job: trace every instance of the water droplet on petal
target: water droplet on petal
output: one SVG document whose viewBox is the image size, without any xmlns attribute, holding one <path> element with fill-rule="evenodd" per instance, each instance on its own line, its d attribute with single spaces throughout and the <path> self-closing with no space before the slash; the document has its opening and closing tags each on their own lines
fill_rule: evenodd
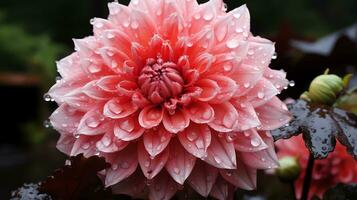
<svg viewBox="0 0 357 200">
<path fill-rule="evenodd" d="M 84 143 L 81 147 L 86 150 L 89 149 L 90 145 L 89 143 Z"/>
<path fill-rule="evenodd" d="M 100 121 L 96 118 L 95 117 L 91 117 L 86 120 L 86 124 L 87 126 L 92 128 L 96 128 L 100 125 Z"/>
<path fill-rule="evenodd" d="M 275 51 L 272 57 L 272 59 L 277 59 L 277 53 Z"/>
<path fill-rule="evenodd" d="M 118 165 L 116 164 L 112 164 L 111 168 L 114 170 L 118 169 Z"/>
<path fill-rule="evenodd" d="M 255 147 L 258 147 L 261 143 L 261 141 L 257 138 L 252 138 L 251 141 L 251 145 Z"/>
<path fill-rule="evenodd" d="M 264 92 L 258 92 L 257 96 L 258 96 L 259 99 L 263 99 L 265 95 Z"/>
<path fill-rule="evenodd" d="M 205 13 L 203 17 L 203 19 L 206 19 L 204 20 L 209 21 L 213 19 L 213 17 L 214 17 L 212 12 L 209 11 Z"/>
<path fill-rule="evenodd" d="M 295 81 L 291 80 L 289 83 L 290 88 L 291 87 L 294 87 L 295 85 Z"/>
<path fill-rule="evenodd" d="M 242 15 L 238 12 L 236 12 L 233 14 L 234 18 L 239 19 L 241 16 Z"/>
<path fill-rule="evenodd" d="M 46 120 L 43 122 L 43 126 L 46 128 L 51 128 L 52 126 L 51 122 L 49 121 L 51 120 Z"/>
<path fill-rule="evenodd" d="M 46 102 L 53 101 L 53 98 L 47 93 L 45 94 L 44 94 L 43 98 Z"/>
<path fill-rule="evenodd" d="M 197 133 L 192 131 L 193 132 L 189 132 L 187 135 L 187 139 L 192 142 L 193 141 L 197 139 L 198 137 Z"/>
<path fill-rule="evenodd" d="M 236 38 L 235 38 L 228 40 L 226 43 L 227 47 L 231 49 L 237 48 L 239 45 L 239 40 Z"/>
<path fill-rule="evenodd" d="M 244 83 L 244 87 L 247 88 L 251 87 L 250 86 L 250 83 Z"/>
</svg>

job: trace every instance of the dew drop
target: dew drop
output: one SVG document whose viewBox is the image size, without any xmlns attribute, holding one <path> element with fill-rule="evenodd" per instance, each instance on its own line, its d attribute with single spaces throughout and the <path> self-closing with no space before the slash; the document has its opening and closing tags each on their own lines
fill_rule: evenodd
<svg viewBox="0 0 357 200">
<path fill-rule="evenodd" d="M 277 59 L 277 53 L 275 51 L 272 57 L 272 59 Z"/>
<path fill-rule="evenodd" d="M 131 23 L 131 27 L 132 29 L 136 29 L 140 26 L 139 25 L 137 21 L 132 21 Z"/>
<path fill-rule="evenodd" d="M 46 128 L 51 128 L 52 126 L 51 122 L 49 121 L 51 120 L 46 120 L 43 122 L 43 126 Z"/>
<path fill-rule="evenodd" d="M 208 21 L 212 20 L 214 16 L 213 17 L 213 13 L 209 11 L 210 12 L 206 12 L 203 17 L 203 20 L 204 18 L 207 22 Z"/>
<path fill-rule="evenodd" d="M 86 122 L 87 126 L 91 128 L 96 128 L 100 125 L 100 121 L 98 120 L 94 117 L 91 117 L 87 119 Z"/>
<path fill-rule="evenodd" d="M 239 27 L 238 27 L 235 29 L 236 33 L 242 33 L 243 31 L 243 29 Z"/>
<path fill-rule="evenodd" d="M 44 94 L 43 98 L 46 102 L 53 101 L 54 101 L 52 97 L 47 93 L 45 94 Z"/>
<path fill-rule="evenodd" d="M 232 173 L 230 172 L 226 172 L 226 175 L 230 177 L 231 175 L 232 177 Z"/>
<path fill-rule="evenodd" d="M 117 170 L 118 169 L 118 165 L 116 164 L 112 164 L 111 168 L 114 170 Z"/>
<path fill-rule="evenodd" d="M 202 17 L 201 16 L 200 13 L 196 13 L 194 16 L 195 19 L 198 20 Z"/>
<path fill-rule="evenodd" d="M 218 165 L 219 164 L 222 162 L 221 159 L 216 156 L 214 156 L 214 159 Z"/>
<path fill-rule="evenodd" d="M 93 73 L 97 73 L 101 71 L 101 68 L 99 66 L 95 65 L 90 65 L 88 68 L 88 70 L 89 72 L 95 74 Z"/>
<path fill-rule="evenodd" d="M 81 146 L 81 147 L 86 150 L 89 149 L 90 145 L 89 143 L 86 143 Z"/>
<path fill-rule="evenodd" d="M 235 38 L 228 40 L 226 43 L 227 47 L 231 49 L 237 48 L 239 45 L 239 40 L 236 38 Z"/>
<path fill-rule="evenodd" d="M 233 17 L 234 15 L 234 18 L 238 19 L 242 16 L 241 15 L 239 12 L 235 12 L 237 13 L 234 13 Z"/>
<path fill-rule="evenodd" d="M 232 70 L 233 68 L 234 67 L 230 64 L 226 64 L 224 67 L 224 70 L 228 72 Z"/>
<path fill-rule="evenodd" d="M 265 96 L 264 92 L 258 92 L 258 94 L 257 95 L 259 99 L 263 99 Z"/>
<path fill-rule="evenodd" d="M 259 139 L 257 138 L 252 138 L 251 141 L 251 145 L 255 147 L 258 147 L 261 143 Z"/>
<path fill-rule="evenodd" d="M 251 87 L 250 86 L 250 83 L 244 83 L 244 87 L 247 88 Z"/>
<path fill-rule="evenodd" d="M 290 88 L 291 87 L 294 87 L 295 85 L 295 81 L 291 80 L 289 83 Z"/>
<path fill-rule="evenodd" d="M 192 142 L 193 141 L 197 139 L 198 137 L 197 133 L 192 131 L 193 132 L 189 132 L 187 135 L 187 139 Z"/>
</svg>

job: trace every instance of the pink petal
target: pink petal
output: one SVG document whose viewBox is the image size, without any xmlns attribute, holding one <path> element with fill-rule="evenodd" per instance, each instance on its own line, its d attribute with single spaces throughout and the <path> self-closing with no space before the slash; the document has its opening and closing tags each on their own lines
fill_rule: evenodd
<svg viewBox="0 0 357 200">
<path fill-rule="evenodd" d="M 145 130 L 146 129 L 142 128 L 137 120 L 137 115 L 133 115 L 135 116 L 129 116 L 129 117 L 116 120 L 114 127 L 114 135 L 119 139 L 125 141 L 131 141 L 141 137 Z"/>
<path fill-rule="evenodd" d="M 87 84 L 82 88 L 82 92 L 91 98 L 95 99 L 96 100 L 109 100 L 112 95 L 112 94 L 104 90 L 97 86 L 97 81 L 95 80 L 96 81 L 92 81 Z"/>
<path fill-rule="evenodd" d="M 200 55 L 194 60 L 193 64 L 198 72 L 203 73 L 207 71 L 211 67 L 213 62 L 214 62 L 214 56 L 208 53 L 205 53 Z"/>
<path fill-rule="evenodd" d="M 96 144 L 97 149 L 102 152 L 107 153 L 112 153 L 123 150 L 129 143 L 116 138 L 111 130 L 104 135 L 103 136 Z"/>
<path fill-rule="evenodd" d="M 152 200 L 170 200 L 175 194 L 177 190 L 177 184 L 163 169 L 150 184 L 149 187 L 149 199 Z"/>
<path fill-rule="evenodd" d="M 273 130 L 278 128 L 286 124 L 290 121 L 291 117 L 291 115 L 288 110 L 285 104 L 276 97 L 273 97 L 270 101 L 263 105 L 259 107 L 255 108 L 257 114 L 261 123 L 261 129 L 264 130 Z"/>
<path fill-rule="evenodd" d="M 100 112 L 100 108 L 99 108 L 94 107 L 91 111 L 88 111 L 82 118 L 80 122 L 77 130 L 75 134 L 92 135 L 98 135 L 103 134 L 107 131 L 111 124 L 106 120 L 104 115 Z"/>
<path fill-rule="evenodd" d="M 224 169 L 226 170 L 221 169 L 220 172 L 221 176 L 227 181 L 237 187 L 246 190 L 253 190 L 256 188 L 257 176 L 257 170 L 253 168 L 247 166 L 242 162 L 237 161 L 238 164 L 237 169 L 229 170 L 231 169 Z"/>
<path fill-rule="evenodd" d="M 249 101 L 245 102 L 240 101 L 240 99 L 234 101 L 233 104 L 237 110 L 238 114 L 239 112 L 238 120 L 238 124 L 236 128 L 237 131 L 244 131 L 253 128 L 258 127 L 260 124 L 259 118 L 258 117 L 253 106 L 251 105 Z"/>
<path fill-rule="evenodd" d="M 238 113 L 236 109 L 231 103 L 228 102 L 224 102 L 226 103 L 210 105 L 213 107 L 215 114 L 215 118 L 212 122 L 208 123 L 209 126 L 215 130 L 219 132 L 229 132 L 233 130 L 237 126 L 238 120 Z"/>
<path fill-rule="evenodd" d="M 138 159 L 136 155 L 137 151 L 137 149 L 136 145 L 129 145 L 129 146 L 125 148 L 125 149 L 114 154 L 109 154 L 105 155 L 106 159 L 107 162 L 111 163 L 111 168 L 107 169 L 107 172 L 105 182 L 106 187 L 110 186 L 122 181 L 123 180 L 128 177 L 135 172 L 136 169 L 138 164 Z"/>
<path fill-rule="evenodd" d="M 269 65 L 272 57 L 275 51 L 274 43 L 266 39 L 265 39 L 258 37 L 250 37 L 249 40 L 249 44 L 248 57 L 244 61 L 245 64 L 253 66 L 260 68 L 266 69 Z M 259 55 L 260 56 L 255 56 L 255 55 Z"/>
<path fill-rule="evenodd" d="M 80 111 L 86 112 L 89 111 L 98 104 L 98 101 L 91 98 L 86 95 L 78 89 L 77 89 L 75 90 L 74 90 L 61 97 L 60 98 L 62 102 L 67 104 L 71 107 Z"/>
<path fill-rule="evenodd" d="M 82 135 L 78 138 L 77 138 L 73 145 L 70 155 L 73 156 L 80 154 L 82 154 L 86 157 L 89 157 L 97 153 L 97 150 L 95 144 L 101 137 L 99 136 L 88 136 Z"/>
<path fill-rule="evenodd" d="M 209 101 L 216 97 L 216 96 L 219 92 L 219 88 L 220 89 L 217 83 L 217 82 L 214 81 L 209 79 L 201 79 L 203 80 L 199 80 L 196 84 L 198 87 L 202 88 L 202 92 L 198 99 L 201 101 Z"/>
<path fill-rule="evenodd" d="M 232 142 L 228 142 L 225 138 L 226 137 L 220 137 L 215 134 L 210 135 L 212 136 L 211 143 L 207 150 L 207 156 L 205 159 L 206 162 L 218 168 L 229 169 L 235 169 L 236 167 L 236 156 L 235 152 L 234 145 Z"/>
<path fill-rule="evenodd" d="M 279 90 L 277 90 L 271 82 L 264 78 L 262 78 L 244 97 L 246 100 L 248 102 L 255 107 L 257 107 L 264 104 L 275 96 L 280 93 Z"/>
<path fill-rule="evenodd" d="M 195 164 L 196 158 L 186 151 L 177 140 L 173 140 L 170 145 L 169 147 L 170 153 L 169 158 L 165 166 L 168 172 L 175 181 L 180 184 L 183 185 L 185 181 L 190 174 Z"/>
<path fill-rule="evenodd" d="M 66 132 L 72 134 L 77 130 L 78 125 L 84 114 L 84 113 L 72 108 L 66 104 L 62 104 L 57 110 L 53 112 L 53 113 L 50 117 L 51 124 L 56 130 Z"/>
<path fill-rule="evenodd" d="M 264 73 L 264 77 L 267 79 L 274 85 L 277 90 L 281 91 L 285 88 L 284 87 L 288 86 L 289 82 L 285 77 L 286 77 L 286 72 L 278 70 L 274 70 L 269 68 L 267 68 Z"/>
<path fill-rule="evenodd" d="M 234 188 L 228 183 L 220 176 L 219 175 L 210 193 L 210 197 L 211 196 L 219 200 L 233 200 L 234 194 Z"/>
<path fill-rule="evenodd" d="M 149 129 L 153 127 L 158 126 L 161 122 L 162 121 L 164 112 L 162 108 L 161 107 L 151 106 L 147 106 L 140 112 L 138 120 L 139 120 L 140 125 L 144 128 Z"/>
<path fill-rule="evenodd" d="M 268 148 L 268 146 L 261 137 L 255 129 L 251 129 L 251 130 L 244 131 L 244 133 L 236 133 L 235 138 L 234 145 L 236 150 L 240 152 L 255 152 L 263 150 Z"/>
<path fill-rule="evenodd" d="M 232 79 L 236 81 L 237 85 L 239 85 L 236 92 L 234 96 L 239 97 L 243 96 L 257 84 L 262 77 L 265 69 L 245 64 L 241 64 L 233 73 L 229 75 Z"/>
<path fill-rule="evenodd" d="M 168 159 L 169 155 L 169 151 L 167 150 L 164 151 L 160 154 L 153 158 L 147 152 L 143 143 L 139 143 L 138 146 L 138 157 L 139 163 L 143 173 L 146 178 L 151 179 L 155 177 L 162 169 L 165 165 Z"/>
<path fill-rule="evenodd" d="M 218 172 L 217 168 L 213 167 L 210 165 L 198 160 L 196 163 L 194 168 L 191 174 L 188 178 L 188 182 L 193 189 L 201 195 L 205 197 L 207 197 L 209 194 L 216 180 L 218 173 Z"/>
<path fill-rule="evenodd" d="M 258 169 L 269 169 L 278 167 L 278 159 L 275 152 L 273 139 L 269 136 L 264 136 L 263 138 L 265 143 L 268 145 L 268 148 L 260 151 L 254 152 L 248 152 L 240 153 L 239 155 L 242 161 L 247 165 L 253 168 Z"/>
<path fill-rule="evenodd" d="M 219 88 L 219 92 L 215 98 L 210 101 L 210 103 L 221 103 L 229 100 L 234 94 L 237 88 L 236 82 L 230 78 L 226 76 L 220 75 L 214 75 L 207 77 L 207 78 L 214 81 L 218 84 Z"/>
<path fill-rule="evenodd" d="M 228 41 L 234 38 L 240 40 L 244 40 L 247 36 L 248 38 L 248 34 L 250 31 L 250 16 L 249 11 L 245 5 L 242 6 L 233 10 L 228 13 L 228 15 L 224 15 L 220 18 L 219 18 L 215 24 L 214 29 L 215 27 L 216 38 L 217 42 L 221 42 Z"/>
<path fill-rule="evenodd" d="M 190 119 L 194 122 L 196 123 L 203 124 L 211 122 L 214 118 L 214 111 L 212 107 L 207 103 L 201 102 L 194 102 L 196 103 L 192 103 L 185 109 L 187 109 L 190 115 Z"/>
<path fill-rule="evenodd" d="M 178 134 L 178 138 L 184 148 L 190 153 L 195 156 L 199 158 L 203 158 L 205 157 L 207 153 L 207 149 L 211 142 L 211 133 L 209 127 L 206 125 L 202 125 L 191 123 L 189 127 L 187 128 L 182 132 Z"/>
<path fill-rule="evenodd" d="M 88 79 L 86 75 L 83 70 L 79 67 L 76 67 L 80 65 L 79 64 L 80 57 L 79 57 L 78 53 L 74 53 L 70 55 L 57 62 L 57 65 L 58 71 L 63 79 L 68 80 L 86 80 Z"/>
<path fill-rule="evenodd" d="M 144 133 L 143 140 L 145 147 L 145 148 L 152 158 L 159 154 L 166 148 L 170 141 L 172 136 L 172 134 L 168 132 L 162 127 L 160 126 L 159 128 L 154 130 L 155 129 L 148 130 Z"/>
<path fill-rule="evenodd" d="M 131 102 L 129 98 L 123 97 L 118 97 L 112 99 L 106 103 L 103 110 L 103 114 L 107 117 L 113 119 L 119 119 L 124 118 L 131 115 L 137 111 L 138 107 Z"/>
<path fill-rule="evenodd" d="M 123 77 L 116 75 L 110 75 L 112 76 L 107 76 L 103 77 L 96 82 L 97 86 L 103 90 L 109 92 L 117 92 L 117 86 L 119 82 L 120 82 Z"/>
<path fill-rule="evenodd" d="M 65 134 L 61 134 L 61 135 L 58 141 L 57 142 L 57 146 L 56 144 L 57 149 L 64 153 L 68 155 L 70 155 L 71 151 L 76 140 L 76 138 L 70 135 Z"/>
<path fill-rule="evenodd" d="M 146 192 L 146 183 L 145 178 L 142 174 L 141 170 L 137 169 L 135 172 L 126 179 L 112 186 L 111 185 L 112 193 L 115 194 L 121 194 L 128 195 L 134 198 L 141 199 L 142 199 L 147 195 Z"/>
<path fill-rule="evenodd" d="M 184 130 L 185 128 L 189 126 L 190 122 L 190 118 L 188 114 L 185 110 L 181 109 L 177 109 L 175 113 L 171 115 L 170 113 L 166 112 L 165 113 L 163 119 L 163 124 L 167 131 L 171 132 L 172 133 L 177 133 Z"/>
</svg>

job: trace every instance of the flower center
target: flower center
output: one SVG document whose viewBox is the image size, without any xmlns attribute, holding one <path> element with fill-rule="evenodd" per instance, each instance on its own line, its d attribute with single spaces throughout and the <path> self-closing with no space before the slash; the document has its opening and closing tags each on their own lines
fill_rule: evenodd
<svg viewBox="0 0 357 200">
<path fill-rule="evenodd" d="M 156 59 L 148 58 L 146 64 L 139 75 L 138 82 L 141 88 L 143 94 L 146 95 L 151 102 L 157 104 L 161 103 L 171 98 L 175 98 L 181 93 L 183 89 L 184 81 L 178 68 L 176 64 L 172 62 L 165 62 L 160 58 Z"/>
</svg>

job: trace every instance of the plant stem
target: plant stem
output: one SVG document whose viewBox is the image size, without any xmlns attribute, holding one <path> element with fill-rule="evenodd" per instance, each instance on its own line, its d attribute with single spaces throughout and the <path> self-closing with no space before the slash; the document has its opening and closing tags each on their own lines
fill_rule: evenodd
<svg viewBox="0 0 357 200">
<path fill-rule="evenodd" d="M 294 182 L 293 180 L 290 184 L 292 192 L 293 197 L 291 198 L 294 200 L 296 200 L 296 192 Z"/>
<path fill-rule="evenodd" d="M 314 159 L 312 155 L 310 153 L 308 163 L 304 180 L 303 188 L 301 198 L 301 200 L 307 200 L 308 198 L 308 197 L 310 186 L 312 175 L 314 163 Z"/>
</svg>

